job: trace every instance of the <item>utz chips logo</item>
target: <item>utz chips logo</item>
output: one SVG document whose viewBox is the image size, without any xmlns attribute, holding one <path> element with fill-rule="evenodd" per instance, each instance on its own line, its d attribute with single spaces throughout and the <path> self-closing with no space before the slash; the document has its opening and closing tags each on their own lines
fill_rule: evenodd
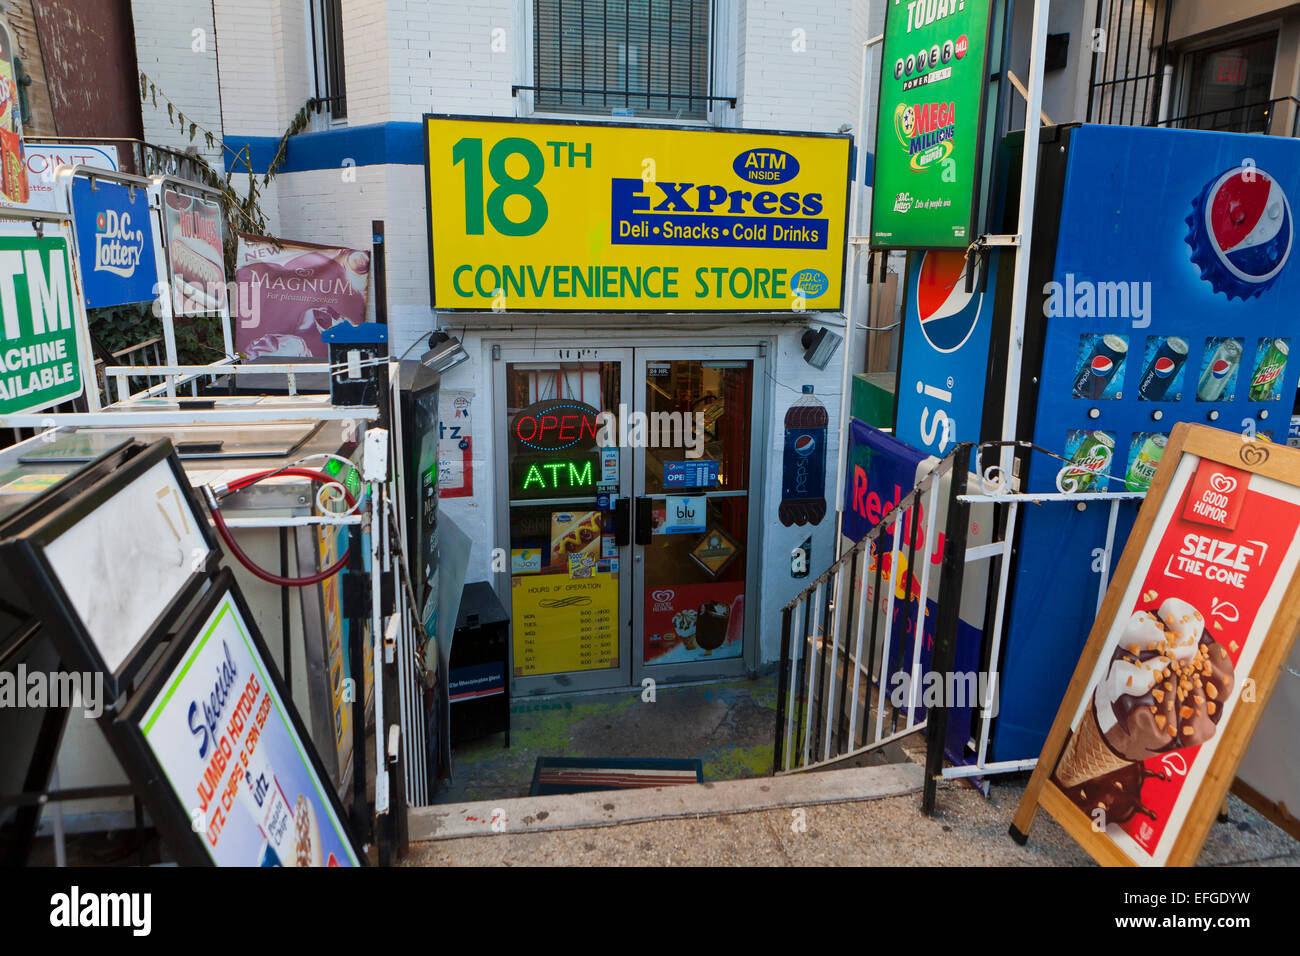
<svg viewBox="0 0 1300 956">
<path fill-rule="evenodd" d="M 895 113 L 895 127 L 900 142 L 911 158 L 910 165 L 915 171 L 921 171 L 947 158 L 953 151 L 953 138 L 955 134 L 955 103 L 932 103 L 912 105 L 898 104 Z"/>
<path fill-rule="evenodd" d="M 144 243 L 144 230 L 131 230 L 131 214 L 110 209 L 101 211 L 96 219 L 94 272 L 107 272 L 122 278 L 132 277 L 140 261 Z"/>
</svg>

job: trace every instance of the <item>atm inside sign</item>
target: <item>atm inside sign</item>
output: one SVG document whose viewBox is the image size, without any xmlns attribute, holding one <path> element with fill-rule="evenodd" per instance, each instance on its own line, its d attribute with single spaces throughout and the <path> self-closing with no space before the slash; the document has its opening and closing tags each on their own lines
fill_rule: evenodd
<svg viewBox="0 0 1300 956">
<path fill-rule="evenodd" d="M 34 411 L 79 396 L 83 388 L 74 316 L 76 302 L 70 273 L 71 257 L 68 241 L 62 236 L 40 236 L 0 235 L 0 313 L 2 317 L 3 342 L 0 346 L 0 415 Z"/>
</svg>

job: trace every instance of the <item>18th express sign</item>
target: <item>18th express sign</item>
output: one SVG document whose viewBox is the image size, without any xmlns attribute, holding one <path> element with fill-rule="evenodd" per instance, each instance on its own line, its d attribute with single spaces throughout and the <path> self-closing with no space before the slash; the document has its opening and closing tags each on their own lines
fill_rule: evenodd
<svg viewBox="0 0 1300 956">
<path fill-rule="evenodd" d="M 71 277 L 71 254 L 67 237 L 48 233 L 42 239 L 24 225 L 25 234 L 0 234 L 0 399 L 0 415 L 35 411 L 80 395 L 83 387 L 74 316 L 76 304 Z"/>
<path fill-rule="evenodd" d="M 980 141 L 987 70 L 987 41 L 991 5 L 989 0 L 890 0 L 887 10 L 876 137 L 875 176 L 873 187 L 871 242 L 873 248 L 965 248 L 973 238 Z"/>
<path fill-rule="evenodd" d="M 439 309 L 609 312 L 832 311 L 841 309 L 850 142 L 848 136 L 683 129 L 442 117 L 425 117 L 433 305 Z"/>
</svg>

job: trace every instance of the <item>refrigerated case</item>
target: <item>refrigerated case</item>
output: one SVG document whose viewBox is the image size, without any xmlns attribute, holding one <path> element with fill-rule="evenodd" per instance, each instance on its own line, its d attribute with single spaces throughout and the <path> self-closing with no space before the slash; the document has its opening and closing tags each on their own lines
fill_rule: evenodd
<svg viewBox="0 0 1300 956">
<path fill-rule="evenodd" d="M 352 460 L 359 446 L 340 421 L 286 421 L 263 424 L 124 427 L 111 425 L 112 412 L 105 411 L 102 426 L 83 428 L 62 426 L 0 452 L 0 518 L 13 511 L 60 479 L 130 438 L 146 441 L 170 437 L 193 486 L 228 481 L 245 474 L 282 467 L 309 455 L 330 453 Z M 351 623 L 343 615 L 338 575 L 318 584 L 288 591 L 258 579 L 225 554 L 270 649 L 335 786 L 346 796 L 350 791 L 352 745 L 351 706 L 345 696 Z M 231 528 L 236 541 L 255 563 L 291 577 L 306 576 L 335 563 L 346 547 L 346 526 Z M 127 783 L 125 776 L 94 721 L 68 720 L 57 765 L 61 788 Z M 317 486 L 305 479 L 286 476 L 259 483 L 224 499 L 222 512 L 229 519 L 298 517 L 312 513 Z M 64 816 L 84 818 L 70 825 L 87 829 L 116 828 L 130 821 L 130 797 L 109 798 L 68 804 Z M 365 700 L 371 706 L 373 664 L 366 621 L 362 638 L 366 652 Z M 221 399 L 251 405 L 270 400 L 295 409 L 324 399 L 281 399 Z M 212 405 L 212 400 L 132 403 L 137 409 Z"/>
<path fill-rule="evenodd" d="M 1149 128 L 1080 126 L 1044 129 L 1029 282 L 1031 292 L 1019 402 L 1019 435 L 1038 447 L 1019 463 L 1027 492 L 1145 490 L 1174 423 L 1196 422 L 1285 443 L 1300 364 L 1288 362 L 1300 292 L 1300 267 L 1294 254 L 1293 200 L 1300 196 L 1300 142 L 1284 138 Z M 994 759 L 1009 761 L 1038 755 L 1096 613 L 1109 504 L 1079 502 L 1023 509 L 1002 666 L 1000 709 L 991 739 Z M 1120 504 L 1113 553 L 1121 552 L 1138 510 L 1137 502 Z M 990 389 L 1000 371 L 991 363 Z"/>
</svg>

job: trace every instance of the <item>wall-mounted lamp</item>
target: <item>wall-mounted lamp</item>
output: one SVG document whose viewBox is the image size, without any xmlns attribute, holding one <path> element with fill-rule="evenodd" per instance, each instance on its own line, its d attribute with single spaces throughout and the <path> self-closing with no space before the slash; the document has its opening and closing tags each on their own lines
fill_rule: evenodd
<svg viewBox="0 0 1300 956">
<path fill-rule="evenodd" d="M 820 370 L 824 370 L 838 348 L 842 340 L 841 336 L 827 328 L 823 327 L 815 329 L 811 328 L 806 329 L 801 338 L 801 343 L 805 350 L 804 359 L 811 365 Z"/>
<path fill-rule="evenodd" d="M 431 334 L 428 341 L 428 350 L 421 356 L 421 363 L 435 372 L 442 374 L 468 360 L 469 356 L 459 340 L 440 330 Z"/>
</svg>

